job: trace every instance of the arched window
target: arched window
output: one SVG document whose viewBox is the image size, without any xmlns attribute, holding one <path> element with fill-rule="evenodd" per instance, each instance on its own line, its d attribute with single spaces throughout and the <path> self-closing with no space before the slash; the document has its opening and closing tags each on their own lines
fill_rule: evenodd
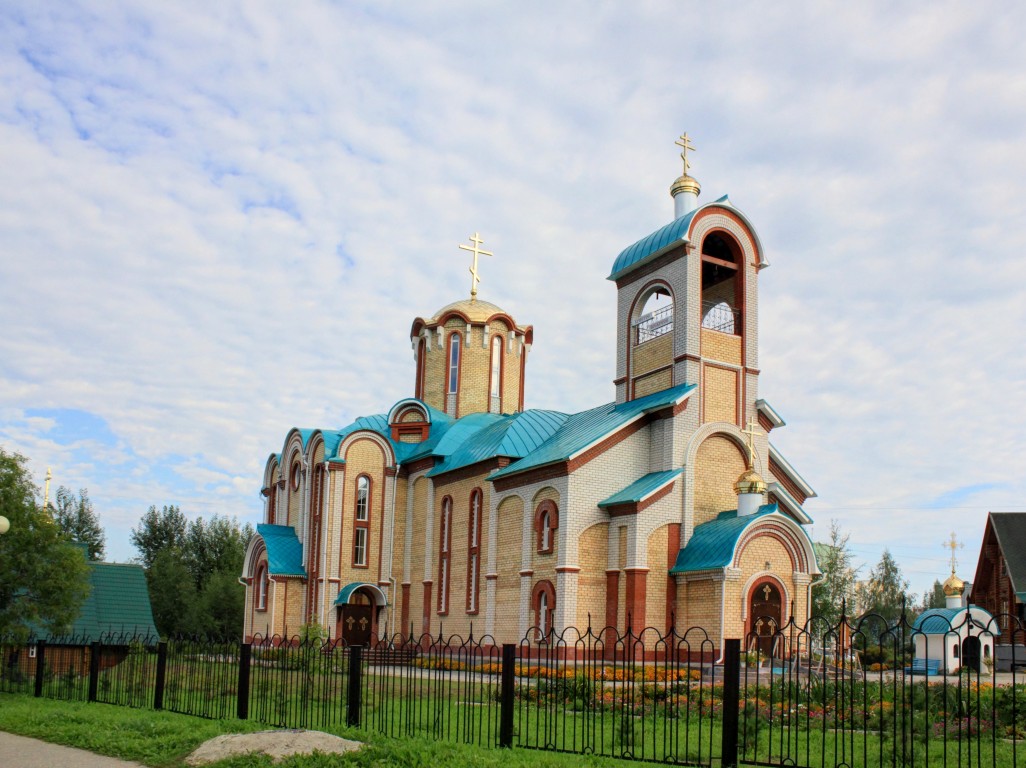
<svg viewBox="0 0 1026 768">
<path fill-rule="evenodd" d="M 415 398 L 424 399 L 424 378 L 426 366 L 426 342 L 424 338 L 421 338 L 418 343 L 417 348 L 415 393 Z"/>
<path fill-rule="evenodd" d="M 267 607 L 267 598 L 269 587 L 269 577 L 268 568 L 266 563 L 262 563 L 258 568 L 257 579 L 257 603 L 256 608 L 261 611 L 265 611 Z"/>
<path fill-rule="evenodd" d="M 368 562 L 371 497 L 371 482 L 369 476 L 361 475 L 357 477 L 354 510 L 353 557 L 353 567 L 368 567 Z"/>
<path fill-rule="evenodd" d="M 452 498 L 447 496 L 443 498 L 439 529 L 439 567 L 438 590 L 438 614 L 443 615 L 448 614 L 450 571 L 450 555 L 452 512 Z"/>
<path fill-rule="evenodd" d="M 742 272 L 739 267 L 741 263 L 736 245 L 731 238 L 722 233 L 716 232 L 707 235 L 702 244 L 702 328 L 738 335 L 741 329 Z"/>
<path fill-rule="evenodd" d="M 537 583 L 532 593 L 532 607 L 534 614 L 534 625 L 538 631 L 537 639 L 541 641 L 550 639 L 554 631 L 554 614 L 556 606 L 556 596 L 554 587 L 550 581 L 545 580 Z"/>
<path fill-rule="evenodd" d="M 558 507 L 550 500 L 543 500 L 536 509 L 534 525 L 536 532 L 536 549 L 539 554 L 552 554 L 555 547 L 555 532 L 558 528 Z"/>
<path fill-rule="evenodd" d="M 489 396 L 490 408 L 490 412 L 496 413 L 501 412 L 502 378 L 503 358 L 502 352 L 503 342 L 501 336 L 493 336 L 491 343 L 490 374 Z"/>
<path fill-rule="evenodd" d="M 448 377 L 447 392 L 450 394 L 458 393 L 460 373 L 461 345 L 461 335 L 457 332 L 450 335 L 449 339 L 448 372 Z"/>
<path fill-rule="evenodd" d="M 646 298 L 640 312 L 632 322 L 633 332 L 633 343 L 637 345 L 666 334 L 673 330 L 673 300 L 667 288 L 661 285 L 657 285 Z"/>
<path fill-rule="evenodd" d="M 301 473 L 301 466 L 298 460 L 292 464 L 290 475 L 291 484 L 291 488 L 294 492 L 299 489 Z"/>
<path fill-rule="evenodd" d="M 466 609 L 468 613 L 478 613 L 479 591 L 481 519 L 482 493 L 478 488 L 471 492 L 470 499 L 470 512 L 468 524 L 468 564 Z"/>
</svg>

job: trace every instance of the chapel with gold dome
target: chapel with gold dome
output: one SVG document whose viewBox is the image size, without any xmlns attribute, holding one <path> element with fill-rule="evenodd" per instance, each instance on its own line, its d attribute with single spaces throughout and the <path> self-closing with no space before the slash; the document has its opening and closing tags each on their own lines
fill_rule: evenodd
<svg viewBox="0 0 1026 768">
<path fill-rule="evenodd" d="M 570 413 L 531 407 L 526 378 L 535 328 L 477 295 L 483 239 L 476 233 L 460 248 L 472 254 L 470 295 L 414 320 L 409 332 L 414 361 L 410 396 L 340 428 L 291 429 L 266 462 L 261 486 L 265 515 L 247 549 L 242 578 L 246 585 L 245 636 L 295 635 L 304 624 L 318 623 L 332 636 L 363 645 L 391 633 L 488 635 L 499 643 L 551 637 L 571 628 L 631 632 L 704 629 L 718 655 L 726 638 L 745 637 L 765 651 L 772 649 L 776 632 L 790 619 L 805 622 L 818 569 L 802 504 L 815 492 L 768 439 L 785 421 L 759 394 L 758 277 L 769 262 L 751 221 L 725 197 L 699 205 L 700 184 L 689 174 L 691 143 L 686 134 L 680 140 L 683 174 L 672 183 L 673 220 L 618 252 L 607 277 L 616 288 L 615 366 L 611 401 Z"/>
</svg>

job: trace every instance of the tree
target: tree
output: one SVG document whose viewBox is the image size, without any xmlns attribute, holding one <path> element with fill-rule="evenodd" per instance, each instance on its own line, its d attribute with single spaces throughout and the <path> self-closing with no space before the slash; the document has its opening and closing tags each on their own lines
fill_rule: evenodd
<svg viewBox="0 0 1026 768">
<path fill-rule="evenodd" d="M 69 488 L 61 486 L 57 489 L 54 518 L 60 530 L 70 538 L 87 546 L 89 560 L 98 561 L 103 560 L 105 549 L 105 534 L 89 498 L 87 489 L 80 489 L 77 499 Z"/>
<path fill-rule="evenodd" d="M 915 606 L 915 595 L 909 593 L 909 582 L 903 578 L 900 568 L 888 550 L 884 549 L 880 561 L 871 571 L 869 580 L 860 589 L 859 597 L 865 613 L 879 614 L 889 626 L 895 625 L 902 614 L 905 605 Z"/>
<path fill-rule="evenodd" d="M 922 607 L 923 611 L 935 608 L 946 608 L 946 596 L 944 593 L 942 584 L 939 580 L 935 580 L 931 591 L 924 593 L 924 598 Z"/>
<path fill-rule="evenodd" d="M 857 570 L 852 566 L 853 556 L 849 548 L 849 534 L 843 533 L 837 520 L 832 520 L 830 524 L 830 543 L 816 545 L 818 565 L 823 575 L 820 581 L 814 585 L 812 593 L 812 615 L 823 619 L 831 627 L 835 626 L 840 620 L 842 605 L 850 617 L 853 607 Z"/>
<path fill-rule="evenodd" d="M 70 543 L 57 526 L 48 510 L 35 502 L 36 489 L 32 482 L 23 457 L 0 449 L 0 514 L 8 519 L 11 528 L 0 536 L 0 636 L 11 634 L 22 640 L 38 629 L 55 634 L 65 633 L 75 619 L 89 591 L 88 566 L 80 548 Z"/>
<path fill-rule="evenodd" d="M 203 633 L 225 635 L 238 634 L 243 622 L 245 589 L 239 582 L 246 545 L 254 532 L 250 524 L 242 526 L 233 518 L 214 515 L 208 522 L 201 518 L 188 522 L 178 507 L 171 505 L 159 511 L 152 505 L 132 533 L 132 541 L 139 552 L 139 560 L 146 568 L 154 619 L 158 629 L 163 635 Z"/>
<path fill-rule="evenodd" d="M 140 521 L 139 527 L 132 529 L 130 540 L 140 553 L 138 560 L 148 572 L 151 568 L 157 555 L 163 551 L 175 550 L 180 553 L 184 550 L 187 524 L 186 518 L 176 505 L 165 505 L 159 513 L 155 505 L 151 505 Z"/>
</svg>

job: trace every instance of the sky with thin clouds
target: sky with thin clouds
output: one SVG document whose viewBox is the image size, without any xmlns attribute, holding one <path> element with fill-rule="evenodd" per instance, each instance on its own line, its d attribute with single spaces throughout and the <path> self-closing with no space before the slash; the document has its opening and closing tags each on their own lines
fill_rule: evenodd
<svg viewBox="0 0 1026 768">
<path fill-rule="evenodd" d="M 468 294 L 468 259 L 456 245 L 478 230 L 494 257 L 482 259 L 480 295 L 536 328 L 528 370 L 527 407 L 579 411 L 613 399 L 616 287 L 605 279 L 618 252 L 673 218 L 668 188 L 681 169 L 675 139 L 686 130 L 696 146 L 692 169 L 708 202 L 726 193 L 757 227 L 771 265 L 760 274 L 760 393 L 788 422 L 771 440 L 820 495 L 806 504 L 819 540 L 836 518 L 860 560 L 873 564 L 889 546 L 918 594 L 946 575 L 945 539 L 952 530 L 965 542 L 959 573 L 971 580 L 988 510 L 1021 510 L 1026 489 L 1026 337 L 1026 61 L 1021 42 L 1026 6 L 1011 3 L 517 2 L 9 2 L 0 9 L 0 447 L 26 455 L 39 486 L 49 464 L 56 484 L 87 488 L 107 532 L 109 558 L 133 558 L 128 532 L 150 505 L 177 504 L 191 517 L 221 514 L 258 522 L 262 468 L 292 426 L 338 428 L 412 394 L 414 365 L 408 334 L 412 320 Z"/>
</svg>

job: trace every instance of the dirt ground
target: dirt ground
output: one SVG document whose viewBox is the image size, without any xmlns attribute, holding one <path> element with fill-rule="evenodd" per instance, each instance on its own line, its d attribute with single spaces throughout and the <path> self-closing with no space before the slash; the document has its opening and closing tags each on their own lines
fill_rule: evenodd
<svg viewBox="0 0 1026 768">
<path fill-rule="evenodd" d="M 197 766 L 234 756 L 257 752 L 263 752 L 278 760 L 290 755 L 318 751 L 324 753 L 343 753 L 361 748 L 362 744 L 322 732 L 302 730 L 275 730 L 243 734 L 232 734 L 219 736 L 206 742 L 195 750 L 185 761 L 190 765 Z"/>
</svg>

